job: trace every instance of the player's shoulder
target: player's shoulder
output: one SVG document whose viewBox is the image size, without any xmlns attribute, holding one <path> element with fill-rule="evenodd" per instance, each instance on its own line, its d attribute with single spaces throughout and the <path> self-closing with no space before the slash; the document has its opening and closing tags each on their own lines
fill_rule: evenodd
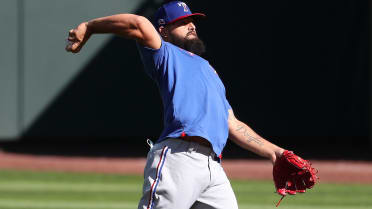
<svg viewBox="0 0 372 209">
<path fill-rule="evenodd" d="M 169 42 L 162 40 L 162 47 L 163 47 L 167 50 L 178 50 L 181 49 L 177 46 Z"/>
</svg>

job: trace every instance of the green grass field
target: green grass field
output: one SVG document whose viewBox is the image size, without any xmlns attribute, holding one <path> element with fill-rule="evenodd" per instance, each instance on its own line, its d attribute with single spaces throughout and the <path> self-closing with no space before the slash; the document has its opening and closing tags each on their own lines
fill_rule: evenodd
<svg viewBox="0 0 372 209">
<path fill-rule="evenodd" d="M 132 209 L 137 208 L 137 203 L 141 194 L 142 180 L 142 176 L 129 176 L 102 174 L 87 174 L 67 173 L 16 171 L 0 170 L 0 209 Z M 302 209 L 314 208 L 319 209 L 372 209 L 372 185 L 342 184 L 330 184 L 320 183 L 319 185 L 305 194 L 287 197 L 282 202 L 279 208 Z M 273 192 L 273 185 L 271 181 L 236 181 L 232 180 L 232 185 L 238 199 L 240 209 L 260 209 L 275 208 L 275 203 L 279 200 L 279 196 Z"/>
</svg>

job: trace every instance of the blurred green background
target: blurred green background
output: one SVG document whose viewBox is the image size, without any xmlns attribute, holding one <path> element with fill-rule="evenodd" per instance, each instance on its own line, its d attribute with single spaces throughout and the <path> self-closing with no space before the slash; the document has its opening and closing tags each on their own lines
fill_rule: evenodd
<svg viewBox="0 0 372 209">
<path fill-rule="evenodd" d="M 107 174 L 47 172 L 39 172 L 4 170 L 0 170 L 0 208 L 3 209 L 132 209 L 137 207 L 137 203 L 141 195 L 142 181 L 143 177 L 139 176 L 131 176 Z M 303 194 L 285 197 L 278 208 L 284 209 L 288 208 L 295 209 L 308 209 L 312 208 L 325 209 L 372 209 L 372 185 L 350 184 L 332 184 L 320 182 L 317 186 Z M 236 194 L 239 204 L 239 209 L 258 209 L 275 208 L 275 205 L 280 198 L 274 191 L 273 185 L 271 181 L 251 181 L 231 180 L 232 186 Z"/>
</svg>

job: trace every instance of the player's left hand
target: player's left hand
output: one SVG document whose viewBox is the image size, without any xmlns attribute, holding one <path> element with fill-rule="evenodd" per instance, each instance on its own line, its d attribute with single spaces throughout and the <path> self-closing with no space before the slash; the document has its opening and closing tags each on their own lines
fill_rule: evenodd
<svg viewBox="0 0 372 209">
<path fill-rule="evenodd" d="M 312 167 L 310 162 L 301 158 L 290 151 L 285 150 L 281 156 L 275 161 L 273 169 L 273 177 L 277 193 L 280 195 L 285 196 L 286 194 L 295 195 L 297 192 L 302 193 L 306 192 L 306 189 L 311 189 L 316 183 L 318 179 L 317 175 L 317 170 Z"/>
<path fill-rule="evenodd" d="M 87 24 L 89 24 L 86 22 L 82 22 L 77 28 L 73 29 L 70 30 L 68 36 L 67 40 L 66 51 L 74 53 L 78 53 L 84 45 L 89 38 L 90 38 L 91 34 L 88 30 Z"/>
</svg>

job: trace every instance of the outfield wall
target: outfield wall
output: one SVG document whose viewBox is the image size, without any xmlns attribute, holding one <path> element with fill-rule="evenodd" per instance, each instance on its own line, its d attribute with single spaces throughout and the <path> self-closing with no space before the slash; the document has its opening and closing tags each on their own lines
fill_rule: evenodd
<svg viewBox="0 0 372 209">
<path fill-rule="evenodd" d="M 97 0 L 83 0 L 79 1 L 67 0 L 60 1 L 36 0 L 2 0 L 0 10 L 0 22 L 3 26 L 0 35 L 1 50 L 0 75 L 0 139 L 16 139 L 31 126 L 48 106 L 63 90 L 69 83 L 95 55 L 112 36 L 96 36 L 83 52 L 78 55 L 71 55 L 64 51 L 68 30 L 75 27 L 78 23 L 102 16 L 126 12 L 135 12 L 144 1 L 118 0 L 101 1 Z"/>
<path fill-rule="evenodd" d="M 1 3 L 0 12 L 0 25 L 7 25 L 6 29 L 2 27 L 0 35 L 0 44 L 1 48 L 0 53 L 0 115 L 0 138 L 17 136 L 19 128 L 18 127 L 18 103 L 19 99 L 18 94 L 18 80 L 19 58 L 18 54 L 19 48 L 18 40 L 19 38 L 17 35 L 19 31 L 18 23 L 19 19 L 17 4 L 17 1 L 8 0 Z"/>
<path fill-rule="evenodd" d="M 272 1 L 266 2 L 249 2 L 247 6 L 238 7 L 221 2 L 187 1 L 194 12 L 204 12 L 208 17 L 197 24 L 199 34 L 207 46 L 207 52 L 204 56 L 218 72 L 226 87 L 227 96 L 238 118 L 248 124 L 261 135 L 280 145 L 290 149 L 320 147 L 327 152 L 340 152 L 351 151 L 356 153 L 371 146 L 371 88 L 369 43 L 370 33 L 369 2 L 345 0 L 334 2 L 296 3 Z M 114 36 L 106 35 L 93 36 L 81 53 L 75 55 L 64 52 L 65 39 L 68 31 L 80 22 L 96 17 L 125 12 L 132 12 L 150 17 L 160 1 L 90 1 L 4 0 L 0 9 L 1 23 L 9 26 L 0 33 L 2 46 L 0 68 L 0 139 L 35 139 L 50 140 L 113 139 L 125 144 L 135 144 L 134 140 L 147 137 L 156 138 L 162 129 L 162 106 L 156 86 L 145 74 L 134 42 Z"/>
</svg>

